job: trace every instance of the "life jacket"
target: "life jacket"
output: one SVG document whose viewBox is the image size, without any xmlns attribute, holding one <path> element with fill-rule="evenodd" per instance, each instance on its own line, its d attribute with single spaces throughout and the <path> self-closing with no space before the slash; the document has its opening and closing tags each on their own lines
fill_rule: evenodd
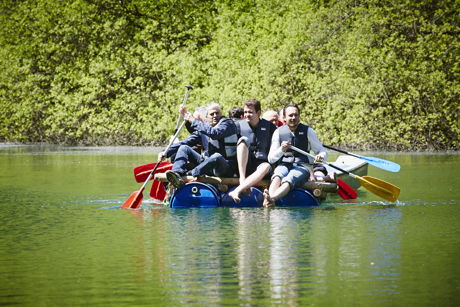
<svg viewBox="0 0 460 307">
<path fill-rule="evenodd" d="M 278 128 L 279 132 L 280 144 L 284 141 L 289 141 L 294 146 L 306 152 L 310 152 L 310 145 L 308 139 L 308 131 L 309 127 L 300 123 L 294 133 L 289 129 L 288 125 L 284 125 Z M 313 161 L 308 157 L 290 149 L 288 149 L 284 154 L 281 161 L 287 163 L 312 163 Z"/>
<path fill-rule="evenodd" d="M 237 148 L 238 135 L 235 133 L 222 139 L 212 139 L 208 136 L 203 133 L 200 133 L 203 147 L 203 154 L 206 158 L 217 152 L 221 154 L 224 158 L 228 159 L 232 159 L 236 158 L 236 146 Z M 217 124 L 218 125 L 225 121 L 230 121 L 234 124 L 233 120 L 226 117 L 222 117 Z"/>
<path fill-rule="evenodd" d="M 270 148 L 271 142 L 271 132 L 270 134 L 271 127 L 271 123 L 264 119 L 260 119 L 260 120 L 254 131 L 251 127 L 247 121 L 245 120 L 238 122 L 240 127 L 240 131 L 241 135 L 247 137 L 250 145 L 249 149 L 253 154 L 255 158 L 261 160 L 268 161 L 268 153 Z"/>
</svg>

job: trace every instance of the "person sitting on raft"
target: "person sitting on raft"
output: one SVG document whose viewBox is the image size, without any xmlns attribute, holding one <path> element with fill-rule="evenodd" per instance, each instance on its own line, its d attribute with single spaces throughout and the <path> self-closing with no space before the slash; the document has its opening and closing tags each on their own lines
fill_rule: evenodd
<svg viewBox="0 0 460 307">
<path fill-rule="evenodd" d="M 166 172 L 166 176 L 169 182 L 176 188 L 182 187 L 185 184 L 181 176 L 188 175 L 195 177 L 206 175 L 224 177 L 233 177 L 233 170 L 236 169 L 236 143 L 238 138 L 237 133 L 237 128 L 233 120 L 221 115 L 221 109 L 219 104 L 212 102 L 206 108 L 206 122 L 195 119 L 193 115 L 187 111 L 185 107 L 181 107 L 180 112 L 183 118 L 190 123 L 194 132 L 187 138 L 177 143 L 170 146 L 167 152 L 160 153 L 160 160 L 164 157 L 171 158 L 173 165 L 171 170 Z M 201 155 L 195 151 L 192 147 L 199 144 L 202 146 Z"/>
<path fill-rule="evenodd" d="M 278 119 L 279 117 L 278 113 L 274 110 L 268 110 L 263 113 L 262 118 L 273 123 L 276 127 L 283 126 L 281 125 L 285 124 Z"/>
<path fill-rule="evenodd" d="M 300 110 L 296 104 L 287 104 L 283 111 L 284 115 L 285 125 L 277 128 L 273 135 L 270 149 L 268 157 L 268 161 L 272 164 L 279 163 L 274 170 L 269 188 L 264 190 L 264 206 L 270 206 L 275 205 L 275 201 L 283 197 L 296 187 L 304 185 L 308 180 L 310 175 L 309 166 L 312 162 L 310 158 L 292 150 L 290 147 L 292 145 L 307 152 L 313 151 L 315 154 L 315 162 L 320 162 L 326 159 L 328 155 L 318 138 L 316 133 L 312 128 L 300 123 Z"/>
<path fill-rule="evenodd" d="M 244 102 L 244 120 L 238 121 L 238 124 L 241 136 L 238 141 L 237 150 L 237 156 L 239 175 L 239 185 L 228 195 L 236 202 L 240 202 L 239 194 L 257 183 L 273 170 L 268 162 L 268 153 L 271 143 L 271 139 L 276 127 L 273 123 L 261 118 L 261 105 L 259 100 L 251 99 Z M 251 174 L 247 177 L 245 176 Z"/>
<path fill-rule="evenodd" d="M 244 115 L 244 111 L 242 107 L 236 106 L 230 109 L 228 113 L 230 119 L 231 118 L 235 120 L 238 120 L 243 119 Z"/>
</svg>

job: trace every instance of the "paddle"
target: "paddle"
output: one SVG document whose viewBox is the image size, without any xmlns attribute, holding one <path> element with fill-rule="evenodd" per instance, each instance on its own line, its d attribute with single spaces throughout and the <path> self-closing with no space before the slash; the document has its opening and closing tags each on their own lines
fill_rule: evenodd
<svg viewBox="0 0 460 307">
<path fill-rule="evenodd" d="M 143 191 L 146 185 L 153 175 L 157 169 L 162 163 L 156 163 L 154 167 L 147 177 L 145 181 L 141 187 L 138 191 L 132 193 L 128 199 L 123 203 L 122 208 L 129 208 L 133 209 L 137 208 L 141 205 L 143 196 Z M 185 123 L 184 120 L 179 127 L 180 118 L 181 120 L 181 115 L 179 114 L 174 133 L 174 135 L 165 150 L 166 152 L 174 142 L 181 130 Z M 184 99 L 181 105 L 183 107 L 188 99 L 189 93 L 193 88 L 193 87 L 187 84 Z"/>
<path fill-rule="evenodd" d="M 164 185 L 161 181 L 155 180 L 154 180 L 151 187 L 149 194 L 152 198 L 162 201 L 166 198 L 166 190 Z"/>
<path fill-rule="evenodd" d="M 332 167 L 360 181 L 361 185 L 369 191 L 382 198 L 391 202 L 396 201 L 400 193 L 400 188 L 382 180 L 369 176 L 364 176 L 362 177 L 349 172 L 338 167 L 325 161 L 321 163 L 323 163 Z M 290 146 L 291 149 L 297 152 L 310 157 L 314 158 L 314 156 L 300 149 L 293 146 Z"/>
<path fill-rule="evenodd" d="M 156 165 L 158 163 L 151 163 L 143 165 L 134 168 L 134 175 L 137 182 L 143 182 L 147 179 L 148 175 Z M 149 194 L 152 198 L 157 199 L 163 201 L 166 196 L 166 191 L 163 183 L 157 180 L 153 180 L 153 182 Z M 160 164 L 154 173 L 154 175 L 160 173 L 164 173 L 168 170 L 172 169 L 172 163 L 168 161 L 162 161 L 164 162 L 159 162 Z"/>
<path fill-rule="evenodd" d="M 338 188 L 337 193 L 341 198 L 346 200 L 349 199 L 356 199 L 357 197 L 357 192 L 351 187 L 349 185 L 339 178 L 337 178 L 337 182 Z"/>
<path fill-rule="evenodd" d="M 156 165 L 158 163 L 151 163 L 147 164 L 138 166 L 133 169 L 136 182 L 140 183 L 145 181 L 149 174 Z M 163 173 L 172 168 L 172 163 L 168 161 L 159 162 L 159 165 L 160 164 L 154 174 L 157 173 Z"/>
<path fill-rule="evenodd" d="M 132 193 L 127 200 L 123 203 L 122 208 L 127 208 L 134 209 L 139 208 L 142 202 L 143 196 L 143 191 L 146 185 L 152 177 L 155 172 L 161 163 L 156 163 L 155 167 L 152 170 L 139 190 Z M 166 148 L 165 151 L 166 152 L 174 142 L 174 141 L 177 137 L 185 123 L 185 121 L 183 121 Z"/>
<path fill-rule="evenodd" d="M 186 95 L 185 93 L 184 99 L 181 105 L 181 107 L 185 106 L 185 104 L 187 100 L 189 95 L 189 91 L 193 89 L 193 87 L 189 85 L 188 85 L 186 86 L 185 86 L 187 90 L 186 91 Z M 176 126 L 174 132 L 175 133 L 177 132 L 180 122 L 181 117 L 180 113 L 177 119 Z"/>
<path fill-rule="evenodd" d="M 352 156 L 356 157 L 365 161 L 374 166 L 390 172 L 399 172 L 400 168 L 400 165 L 394 162 L 374 157 L 371 157 L 361 156 L 336 148 L 326 145 L 323 144 L 323 146 L 329 149 L 342 153 Z"/>
</svg>

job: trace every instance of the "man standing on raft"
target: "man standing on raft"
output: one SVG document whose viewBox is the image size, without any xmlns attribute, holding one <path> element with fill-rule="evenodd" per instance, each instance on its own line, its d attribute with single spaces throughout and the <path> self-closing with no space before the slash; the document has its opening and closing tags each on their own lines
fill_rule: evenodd
<svg viewBox="0 0 460 307">
<path fill-rule="evenodd" d="M 264 189 L 264 206 L 270 206 L 275 205 L 275 201 L 287 195 L 293 188 L 301 186 L 307 182 L 310 175 L 309 164 L 313 163 L 309 157 L 300 154 L 290 149 L 291 145 L 308 152 L 313 151 L 315 154 L 315 162 L 321 162 L 326 159 L 328 154 L 319 140 L 315 131 L 311 128 L 300 123 L 300 111 L 297 105 L 293 104 L 288 104 L 284 109 L 284 116 L 285 124 L 277 129 L 273 134 L 271 145 L 268 157 L 268 163 L 273 164 L 278 163 L 274 171 L 269 189 Z"/>
<path fill-rule="evenodd" d="M 244 102 L 244 119 L 238 122 L 241 137 L 238 141 L 237 152 L 238 167 L 240 178 L 240 185 L 228 194 L 235 202 L 240 202 L 239 194 L 254 185 L 264 178 L 272 169 L 268 161 L 268 152 L 270 148 L 272 135 L 276 129 L 275 125 L 265 119 L 261 119 L 261 105 L 259 100 L 251 99 Z M 245 176 L 251 174 L 247 177 Z"/>
</svg>

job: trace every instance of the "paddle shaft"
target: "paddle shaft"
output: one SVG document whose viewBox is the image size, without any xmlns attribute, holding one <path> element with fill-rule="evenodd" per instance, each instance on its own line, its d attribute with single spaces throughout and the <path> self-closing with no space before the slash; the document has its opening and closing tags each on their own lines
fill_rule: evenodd
<svg viewBox="0 0 460 307">
<path fill-rule="evenodd" d="M 185 106 L 187 100 L 189 95 L 190 90 L 194 89 L 193 88 L 192 86 L 188 85 L 186 86 L 185 86 L 187 90 L 186 91 L 183 102 L 182 101 L 181 107 Z M 174 132 L 175 133 L 177 132 L 179 125 L 181 117 L 180 113 L 179 115 L 176 124 L 176 126 Z"/>
<path fill-rule="evenodd" d="M 328 165 L 338 170 L 351 176 L 351 177 L 356 178 L 357 176 L 347 171 L 340 168 L 325 161 L 320 162 L 327 165 Z M 315 158 L 315 156 L 311 155 L 311 154 L 304 151 L 296 147 L 292 146 L 290 146 L 290 150 L 291 149 L 295 151 L 304 155 L 312 157 L 314 160 Z"/>
<path fill-rule="evenodd" d="M 352 156 L 359 158 L 361 157 L 357 155 L 346 151 L 341 149 L 336 148 L 326 145 L 323 144 L 324 147 L 338 152 Z"/>
</svg>

